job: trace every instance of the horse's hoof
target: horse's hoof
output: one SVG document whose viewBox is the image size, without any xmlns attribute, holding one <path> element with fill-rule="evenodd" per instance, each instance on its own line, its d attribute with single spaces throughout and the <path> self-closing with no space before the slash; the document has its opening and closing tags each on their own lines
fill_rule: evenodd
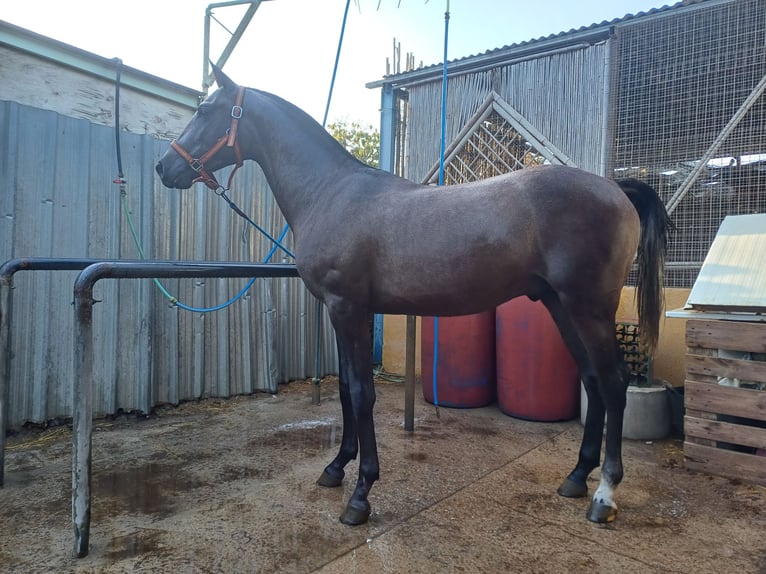
<svg viewBox="0 0 766 574">
<path fill-rule="evenodd" d="M 364 501 L 361 507 L 354 507 L 350 500 L 347 506 L 340 518 L 340 521 L 344 524 L 352 526 L 360 525 L 365 523 L 368 521 L 370 513 L 370 506 L 368 502 Z"/>
<path fill-rule="evenodd" d="M 609 505 L 593 501 L 592 500 L 587 515 L 587 519 L 592 522 L 603 524 L 610 523 L 616 519 L 617 513 L 617 509 Z"/>
<path fill-rule="evenodd" d="M 318 486 L 334 488 L 335 487 L 341 486 L 345 474 L 341 471 L 341 475 L 337 475 L 331 474 L 326 468 L 322 474 L 317 481 Z"/>
<path fill-rule="evenodd" d="M 587 496 L 587 484 L 576 482 L 567 477 L 556 491 L 561 496 L 569 498 L 579 498 Z"/>
</svg>

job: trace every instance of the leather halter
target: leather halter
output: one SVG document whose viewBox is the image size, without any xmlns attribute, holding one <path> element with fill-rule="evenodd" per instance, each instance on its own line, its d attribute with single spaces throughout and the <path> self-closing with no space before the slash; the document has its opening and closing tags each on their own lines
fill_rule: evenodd
<svg viewBox="0 0 766 574">
<path fill-rule="evenodd" d="M 217 193 L 221 193 L 230 188 L 233 177 L 236 172 L 243 164 L 243 160 L 237 136 L 238 123 L 243 113 L 242 105 L 244 97 L 245 87 L 239 86 L 235 102 L 231 110 L 231 123 L 229 128 L 208 151 L 198 158 L 194 158 L 175 140 L 171 141 L 171 146 L 189 165 L 199 176 L 192 183 L 202 182 L 209 188 Z M 224 146 L 233 148 L 236 159 L 236 166 L 229 177 L 226 189 L 217 181 L 214 175 L 205 169 L 205 163 L 218 153 Z"/>
</svg>

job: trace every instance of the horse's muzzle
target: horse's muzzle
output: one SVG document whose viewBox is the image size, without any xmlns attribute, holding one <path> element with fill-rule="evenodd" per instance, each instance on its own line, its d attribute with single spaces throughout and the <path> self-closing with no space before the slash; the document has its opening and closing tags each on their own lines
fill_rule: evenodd
<svg viewBox="0 0 766 574">
<path fill-rule="evenodd" d="M 182 189 L 188 189 L 191 185 L 191 178 L 183 178 L 173 174 L 174 170 L 171 165 L 170 169 L 166 166 L 163 158 L 156 164 L 155 169 L 163 184 L 165 186 L 169 188 Z M 188 179 L 188 182 L 184 185 L 183 179 Z"/>
</svg>

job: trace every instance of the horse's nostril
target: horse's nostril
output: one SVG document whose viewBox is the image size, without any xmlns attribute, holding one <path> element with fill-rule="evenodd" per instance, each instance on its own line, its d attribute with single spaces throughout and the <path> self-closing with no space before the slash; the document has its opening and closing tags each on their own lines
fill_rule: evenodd
<svg viewBox="0 0 766 574">
<path fill-rule="evenodd" d="M 155 168 L 157 173 L 161 178 L 163 175 L 163 168 L 161 163 L 159 162 L 158 162 Z"/>
</svg>

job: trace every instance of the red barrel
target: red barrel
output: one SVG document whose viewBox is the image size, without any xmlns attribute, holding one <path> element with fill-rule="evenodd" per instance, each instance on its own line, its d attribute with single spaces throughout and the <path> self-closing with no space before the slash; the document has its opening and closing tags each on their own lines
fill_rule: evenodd
<svg viewBox="0 0 766 574">
<path fill-rule="evenodd" d="M 554 322 L 545 306 L 540 302 L 534 302 L 525 296 L 514 299 L 498 307 L 496 311 L 497 379 L 497 389 L 498 405 L 503 412 L 514 417 L 537 421 L 558 421 L 571 419 L 578 416 L 580 383 L 579 371 Z"/>
<path fill-rule="evenodd" d="M 434 365 L 434 317 L 425 317 L 421 318 L 421 371 L 423 394 L 426 401 L 442 406 L 464 408 L 485 406 L 495 401 L 496 391 L 495 364 L 495 310 L 472 315 L 452 317 L 439 317 L 438 322 L 438 339 L 436 397 L 435 402 L 433 377 Z"/>
</svg>

